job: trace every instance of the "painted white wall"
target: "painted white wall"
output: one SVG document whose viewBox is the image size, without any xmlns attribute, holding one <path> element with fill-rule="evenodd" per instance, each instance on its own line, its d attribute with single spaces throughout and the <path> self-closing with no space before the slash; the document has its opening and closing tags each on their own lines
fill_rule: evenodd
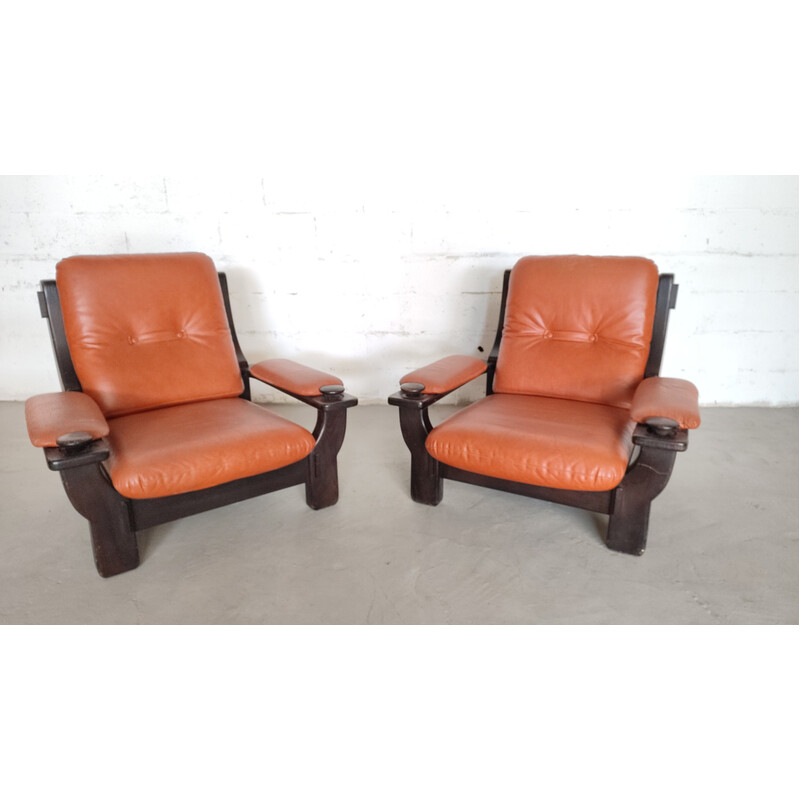
<svg viewBox="0 0 800 800">
<path fill-rule="evenodd" d="M 662 374 L 694 380 L 704 404 L 795 404 L 798 400 L 798 176 L 613 177 L 593 180 L 548 176 L 532 185 L 457 186 L 428 193 L 425 188 L 398 190 L 396 186 L 294 185 L 248 175 L 194 177 L 0 176 L 0 400 L 18 400 L 59 387 L 45 321 L 40 318 L 35 293 L 40 279 L 53 276 L 57 260 L 75 254 L 198 250 L 209 254 L 228 276 L 239 341 L 251 363 L 270 356 L 291 358 L 339 375 L 362 403 L 383 403 L 405 372 L 450 353 L 479 354 L 490 349 L 496 327 L 502 272 L 523 255 L 565 253 L 637 255 L 653 258 L 662 272 L 673 272 L 680 287 L 677 308 L 671 316 Z M 452 395 L 454 402 L 476 399 L 484 389 L 480 379 Z M 276 401 L 284 398 L 253 383 L 255 399 Z"/>
</svg>

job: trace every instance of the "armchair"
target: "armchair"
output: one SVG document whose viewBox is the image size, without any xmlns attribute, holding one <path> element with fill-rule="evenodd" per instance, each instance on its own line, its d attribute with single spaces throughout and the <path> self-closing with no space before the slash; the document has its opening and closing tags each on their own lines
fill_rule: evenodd
<svg viewBox="0 0 800 800">
<path fill-rule="evenodd" d="M 436 506 L 443 497 L 443 478 L 535 497 L 609 515 L 606 544 L 611 550 L 640 555 L 645 550 L 651 501 L 666 487 L 677 453 L 688 447 L 688 430 L 700 426 L 698 391 L 689 381 L 659 377 L 669 310 L 675 307 L 677 288 L 672 275 L 659 275 L 654 262 L 637 257 L 527 256 L 505 273 L 498 330 L 494 345 L 486 362 L 469 356 L 449 356 L 405 375 L 388 402 L 399 408 L 401 431 L 411 454 L 411 497 L 418 502 Z M 427 413 L 430 405 L 481 374 L 486 374 L 486 397 L 458 411 L 434 428 Z"/>
<path fill-rule="evenodd" d="M 100 575 L 107 578 L 139 566 L 137 531 L 189 515 L 295 485 L 305 484 L 307 505 L 317 510 L 338 502 L 337 455 L 345 435 L 346 411 L 358 401 L 346 393 L 337 377 L 282 359 L 271 359 L 249 367 L 236 338 L 224 272 L 218 274 L 211 259 L 199 252 L 143 255 L 75 256 L 58 262 L 55 280 L 43 280 L 39 297 L 41 313 L 48 320 L 63 391 L 35 396 L 26 402 L 26 420 L 32 445 L 43 448 L 48 468 L 59 473 L 71 504 L 89 523 L 95 564 Z M 251 401 L 249 378 L 260 380 L 316 408 L 318 420 L 312 432 Z"/>
</svg>

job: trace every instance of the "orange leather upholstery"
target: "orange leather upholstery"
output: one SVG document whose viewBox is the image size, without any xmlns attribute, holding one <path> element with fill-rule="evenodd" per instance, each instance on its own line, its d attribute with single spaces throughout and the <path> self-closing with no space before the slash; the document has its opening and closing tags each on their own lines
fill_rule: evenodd
<svg viewBox="0 0 800 800">
<path fill-rule="evenodd" d="M 543 397 L 506 394 L 492 394 L 457 412 L 433 429 L 426 439 L 425 447 L 433 457 L 446 464 L 472 472 L 518 482 L 562 489 L 601 491 L 616 487 L 624 476 L 633 446 L 631 436 L 635 424 L 626 410 L 611 406 Z"/>
<path fill-rule="evenodd" d="M 285 359 L 269 359 L 260 362 L 249 368 L 251 376 L 263 382 L 301 396 L 312 396 L 320 394 L 320 387 L 327 385 L 341 385 L 340 379 L 334 375 L 308 367 L 293 361 Z"/>
<path fill-rule="evenodd" d="M 182 405 L 115 418 L 109 421 L 111 454 L 106 466 L 115 489 L 124 496 L 133 499 L 163 497 L 201 489 L 286 466 L 303 458 L 314 448 L 315 440 L 306 429 L 259 406 L 239 398 L 229 398 Z"/>
<path fill-rule="evenodd" d="M 212 261 L 201 253 L 148 255 L 80 256 L 63 259 L 57 266 L 56 279 L 71 356 L 83 391 L 95 400 L 107 418 L 189 402 L 238 396 L 244 389 L 226 315 L 218 277 Z"/>
<path fill-rule="evenodd" d="M 636 257 L 531 256 L 519 259 L 511 274 L 504 326 L 494 383 L 495 392 L 557 397 L 629 408 L 636 388 L 643 377 L 649 350 L 658 284 L 658 269 L 651 260 Z"/>
<path fill-rule="evenodd" d="M 638 422 L 644 422 L 651 417 L 663 417 L 674 420 L 683 428 L 693 429 L 699 427 L 700 421 L 698 389 L 690 382 L 685 380 L 659 377 L 652 377 L 642 381 L 635 393 L 630 413 L 632 418 Z"/>
<path fill-rule="evenodd" d="M 434 394 L 447 393 L 484 373 L 487 368 L 486 362 L 470 356 L 458 355 L 452 355 L 444 358 L 406 374 L 401 380 L 401 384 L 411 382 L 423 384 L 425 393 Z"/>
<path fill-rule="evenodd" d="M 56 447 L 59 436 L 75 432 L 87 432 L 94 439 L 105 437 L 109 432 L 109 426 L 102 412 L 93 399 L 82 392 L 58 392 L 38 395 L 27 400 L 25 404 L 25 414 L 27 427 L 31 443 L 37 447 Z"/>
</svg>

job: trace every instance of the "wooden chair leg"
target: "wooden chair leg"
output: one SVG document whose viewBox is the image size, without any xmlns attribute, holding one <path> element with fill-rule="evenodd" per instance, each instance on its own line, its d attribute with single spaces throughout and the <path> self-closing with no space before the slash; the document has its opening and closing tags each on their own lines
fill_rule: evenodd
<svg viewBox="0 0 800 800">
<path fill-rule="evenodd" d="M 413 500 L 420 503 L 435 506 L 441 502 L 443 495 L 443 483 L 438 462 L 430 456 L 425 448 L 425 439 L 432 428 L 426 409 L 419 409 L 400 406 L 399 410 L 401 431 L 411 455 L 410 493 Z"/>
<path fill-rule="evenodd" d="M 609 518 L 608 530 L 606 543 L 609 549 L 633 555 L 642 555 L 645 549 L 649 522 L 650 506 L 650 501 L 643 501 L 636 497 L 634 492 L 619 491 L 615 494 L 614 509 Z"/>
<path fill-rule="evenodd" d="M 651 502 L 665 487 L 670 476 L 676 455 L 675 451 L 647 447 L 642 449 L 638 459 L 613 494 L 606 544 L 612 550 L 634 555 L 640 555 L 645 551 Z"/>
<path fill-rule="evenodd" d="M 426 453 L 412 456 L 410 490 L 412 499 L 419 503 L 435 506 L 439 504 L 443 497 L 443 480 L 440 475 L 438 462 Z"/>
<path fill-rule="evenodd" d="M 308 470 L 306 484 L 306 502 L 310 508 L 320 509 L 337 504 L 339 494 L 337 457 L 345 436 L 346 424 L 346 407 L 331 406 L 320 409 L 316 426 L 313 434 L 316 440 L 315 448 L 308 457 Z"/>
<path fill-rule="evenodd" d="M 137 538 L 130 524 L 127 513 L 121 513 L 100 523 L 90 521 L 90 529 L 94 559 L 98 573 L 103 577 L 109 577 L 138 568 L 140 561 Z"/>
<path fill-rule="evenodd" d="M 136 534 L 132 524 L 129 503 L 112 487 L 103 474 L 97 463 L 63 470 L 60 474 L 68 496 L 76 510 L 89 521 L 94 559 L 98 573 L 103 577 L 110 577 L 139 567 L 140 559 Z"/>
<path fill-rule="evenodd" d="M 339 490 L 338 485 L 338 470 L 336 454 L 312 452 L 308 458 L 308 470 L 306 484 L 306 501 L 308 506 L 316 510 L 335 505 L 338 501 Z"/>
</svg>

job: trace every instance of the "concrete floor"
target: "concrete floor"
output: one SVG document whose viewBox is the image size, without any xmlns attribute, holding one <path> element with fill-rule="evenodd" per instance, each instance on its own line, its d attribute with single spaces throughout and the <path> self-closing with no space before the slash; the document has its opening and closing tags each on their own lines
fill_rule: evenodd
<svg viewBox="0 0 800 800">
<path fill-rule="evenodd" d="M 679 455 L 669 486 L 653 504 L 647 553 L 638 558 L 610 552 L 603 544 L 606 517 L 446 480 L 442 505 L 432 508 L 412 503 L 407 488 L 409 461 L 394 407 L 362 405 L 350 411 L 347 436 L 340 457 L 340 502 L 333 508 L 313 512 L 305 505 L 302 487 L 295 487 L 140 533 L 141 567 L 108 580 L 98 577 L 91 556 L 87 523 L 70 506 L 57 475 L 48 471 L 42 454 L 28 443 L 21 403 L 0 403 L 0 427 L 5 453 L 0 494 L 0 623 L 18 624 L 798 624 L 798 409 L 703 408 L 703 426 L 691 434 L 689 451 Z M 302 424 L 313 426 L 314 412 L 298 403 L 276 409 Z M 438 407 L 431 414 L 434 423 L 453 411 L 451 407 Z"/>
</svg>

